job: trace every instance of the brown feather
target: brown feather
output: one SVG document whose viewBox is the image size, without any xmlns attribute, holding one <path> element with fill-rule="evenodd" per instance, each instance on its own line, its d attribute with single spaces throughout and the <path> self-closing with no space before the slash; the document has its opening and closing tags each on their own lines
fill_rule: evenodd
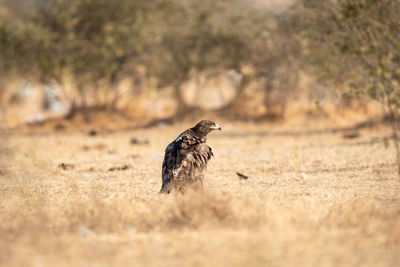
<svg viewBox="0 0 400 267">
<path fill-rule="evenodd" d="M 239 178 L 242 179 L 248 179 L 248 176 L 245 175 L 241 173 L 238 172 L 236 173 Z"/>
<path fill-rule="evenodd" d="M 216 129 L 221 129 L 218 125 L 210 121 L 202 121 L 195 126 L 195 127 L 188 129 L 182 133 L 172 142 L 167 146 L 162 167 L 162 187 L 160 191 L 162 193 L 168 193 L 174 189 L 181 192 L 184 192 L 185 188 L 189 186 L 198 187 L 202 188 L 202 182 L 207 168 L 207 164 L 213 155 L 212 150 L 206 143 L 206 137 L 209 132 Z"/>
</svg>

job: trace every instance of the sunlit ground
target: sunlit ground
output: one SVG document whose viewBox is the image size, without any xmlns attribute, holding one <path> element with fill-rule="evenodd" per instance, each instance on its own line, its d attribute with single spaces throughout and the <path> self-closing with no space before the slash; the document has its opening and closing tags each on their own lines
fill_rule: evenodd
<svg viewBox="0 0 400 267">
<path fill-rule="evenodd" d="M 0 184 L 0 264 L 5 266 L 234 266 L 396 266 L 400 261 L 400 181 L 396 173 L 394 146 L 384 138 L 390 136 L 390 130 L 383 126 L 362 130 L 352 138 L 344 138 L 341 131 L 317 131 L 319 124 L 311 125 L 308 130 L 267 124 L 229 123 L 221 121 L 223 131 L 210 134 L 208 142 L 216 155 L 209 164 L 204 193 L 190 193 L 184 196 L 159 195 L 161 162 L 166 145 L 191 124 L 184 123 L 171 126 L 106 133 L 89 136 L 87 132 L 63 133 L 11 133 L 6 138 Z M 239 179 L 236 172 L 246 175 L 249 179 Z M 130 144 L 131 138 L 136 138 L 140 144 Z"/>
</svg>

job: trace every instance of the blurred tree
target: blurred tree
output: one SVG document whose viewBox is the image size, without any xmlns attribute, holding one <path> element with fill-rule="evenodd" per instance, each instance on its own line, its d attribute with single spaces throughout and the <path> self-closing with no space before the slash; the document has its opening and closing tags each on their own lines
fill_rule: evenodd
<svg viewBox="0 0 400 267">
<path fill-rule="evenodd" d="M 15 12 L 22 5 L 21 1 L 12 2 L 10 1 L 1 0 L 0 3 L 0 75 L 3 76 L 9 75 L 16 71 L 24 75 L 30 73 L 31 67 L 30 65 L 34 63 L 35 59 L 33 51 L 35 37 L 38 33 L 38 29 L 34 24 L 27 20 L 23 19 L 24 15 Z M 28 14 L 26 9 L 21 8 L 21 12 Z M 29 14 L 30 16 L 34 13 L 33 8 Z"/>
<path fill-rule="evenodd" d="M 163 22 L 159 24 L 162 28 L 160 38 L 153 43 L 152 52 L 148 58 L 150 74 L 158 77 L 161 86 L 169 85 L 173 86 L 178 106 L 177 114 L 182 114 L 190 108 L 183 99 L 180 86 L 189 79 L 191 73 L 200 73 L 206 70 L 214 70 L 214 74 L 220 69 L 239 69 L 241 63 L 246 56 L 245 52 L 246 42 L 240 24 L 244 17 L 240 10 L 237 2 L 224 0 L 220 1 L 207 0 L 199 1 L 186 1 L 172 0 L 166 2 L 163 7 L 163 11 L 159 19 Z"/>
<path fill-rule="evenodd" d="M 238 110 L 243 110 L 242 101 L 249 83 L 258 79 L 265 80 L 265 97 L 262 101 L 268 110 L 278 102 L 281 108 L 277 114 L 268 111 L 266 115 L 284 117 L 287 99 L 297 84 L 303 47 L 303 43 L 299 31 L 303 23 L 296 9 L 285 9 L 278 12 L 254 6 L 248 1 L 239 0 L 229 1 L 197 0 L 193 1 L 181 0 L 130 1 L 126 0 L 113 1 L 101 0 L 58 0 L 32 1 L 35 5 L 34 12 L 15 17 L 10 15 L 7 19 L 0 19 L 0 47 L 4 52 L 0 53 L 0 59 L 9 70 L 11 64 L 20 72 L 26 72 L 46 83 L 56 81 L 61 84 L 70 82 L 77 93 L 71 95 L 73 106 L 77 109 L 100 103 L 99 96 L 102 89 L 114 95 L 111 101 L 105 104 L 114 106 L 120 97 L 116 86 L 121 78 L 137 76 L 138 66 L 145 66 L 147 76 L 156 77 L 160 88 L 169 85 L 174 88 L 174 95 L 178 105 L 177 114 L 184 114 L 190 108 L 183 99 L 181 85 L 196 74 L 217 75 L 223 70 L 234 70 L 243 76 L 239 86 L 237 96 L 226 108 L 241 106 Z M 8 5 L 7 12 L 18 12 L 18 7 Z M 269 97 L 274 92 L 278 92 L 279 99 Z M 0 0 L 10 4 L 12 0 Z"/>
<path fill-rule="evenodd" d="M 251 25 L 252 29 L 247 38 L 250 41 L 247 46 L 247 60 L 246 64 L 253 66 L 254 70 L 253 76 L 249 77 L 245 77 L 244 81 L 250 81 L 255 78 L 264 78 L 266 81 L 264 90 L 266 91 L 264 102 L 267 112 L 263 117 L 272 118 L 284 118 L 288 99 L 296 88 L 298 83 L 298 79 L 302 54 L 302 49 L 301 36 L 298 32 L 299 26 L 296 22 L 296 13 L 289 9 L 282 13 L 265 12 L 265 10 L 257 12 L 253 11 Z M 273 110 L 274 106 L 278 106 L 278 110 Z M 272 99 L 272 94 L 278 95 Z M 236 100 L 240 101 L 240 97 Z"/>
<path fill-rule="evenodd" d="M 400 43 L 399 39 L 400 29 L 400 0 L 348 0 L 338 1 L 334 0 L 324 1 L 311 0 L 313 1 L 303 1 L 302 6 L 309 28 L 307 33 L 310 38 L 310 43 L 316 46 L 326 54 L 323 58 L 327 64 L 319 64 L 322 60 L 315 60 L 316 66 L 319 70 L 318 74 L 326 81 L 330 81 L 340 79 L 344 80 L 355 89 L 356 95 L 364 94 L 385 104 L 390 112 L 400 174 L 400 151 L 398 141 L 398 110 L 400 106 Z M 312 58 L 316 59 L 315 54 L 311 54 Z"/>
<path fill-rule="evenodd" d="M 165 23 L 157 23 L 166 27 L 159 29 L 161 38 L 153 43 L 152 52 L 147 60 L 151 74 L 159 78 L 160 86 L 173 85 L 178 105 L 177 114 L 187 114 L 183 111 L 190 109 L 183 99 L 180 85 L 191 78 L 191 74 L 206 73 L 210 76 L 219 74 L 218 70 L 234 70 L 242 74 L 243 78 L 238 90 L 237 97 L 224 108 L 242 110 L 242 101 L 247 87 L 252 80 L 263 78 L 268 81 L 264 90 L 268 93 L 263 105 L 268 107 L 272 104 L 269 97 L 271 91 L 279 91 L 281 110 L 279 117 L 283 117 L 286 106 L 286 101 L 291 89 L 297 86 L 298 68 L 297 60 L 301 47 L 292 19 L 292 15 L 274 13 L 265 9 L 259 9 L 245 1 L 236 0 L 232 1 L 214 1 L 210 0 L 202 1 L 192 1 L 172 0 L 164 3 L 162 15 L 158 18 Z M 241 71 L 248 66 L 255 71 L 251 73 Z"/>
<path fill-rule="evenodd" d="M 34 20 L 37 25 L 47 32 L 41 40 L 39 68 L 44 80 L 54 79 L 60 82 L 66 73 L 72 75 L 72 79 L 76 85 L 80 102 L 75 104 L 85 108 L 89 97 L 95 97 L 97 94 L 87 95 L 88 87 L 97 87 L 102 82 L 107 82 L 112 89 L 123 76 L 134 75 L 135 67 L 140 61 L 140 54 L 144 48 L 147 36 L 146 25 L 150 11 L 150 7 L 147 1 L 136 1 L 122 0 L 118 1 L 98 0 L 49 0 L 41 6 Z M 117 93 L 110 104 L 114 105 L 118 99 Z M 129 64 L 129 71 L 125 71 Z M 73 101 L 78 102 L 78 98 Z"/>
</svg>

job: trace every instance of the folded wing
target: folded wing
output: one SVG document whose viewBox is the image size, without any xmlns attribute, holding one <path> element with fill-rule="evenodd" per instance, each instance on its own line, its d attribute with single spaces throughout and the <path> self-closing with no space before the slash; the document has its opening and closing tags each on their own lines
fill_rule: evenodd
<svg viewBox="0 0 400 267">
<path fill-rule="evenodd" d="M 188 134 L 182 133 L 178 138 L 168 145 L 165 152 L 165 155 L 162 167 L 162 180 L 163 184 L 161 190 L 161 192 L 169 193 L 173 187 L 181 191 L 185 185 L 197 183 L 201 184 L 207 167 L 207 163 L 213 154 L 211 148 L 204 142 Z"/>
</svg>

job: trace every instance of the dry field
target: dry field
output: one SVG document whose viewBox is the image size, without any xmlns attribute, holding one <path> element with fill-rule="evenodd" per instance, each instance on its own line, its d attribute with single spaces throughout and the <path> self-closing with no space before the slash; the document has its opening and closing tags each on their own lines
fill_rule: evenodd
<svg viewBox="0 0 400 267">
<path fill-rule="evenodd" d="M 210 134 L 208 141 L 215 154 L 207 173 L 204 193 L 191 193 L 184 195 L 159 195 L 161 163 L 164 147 L 192 122 L 171 126 L 112 132 L 99 132 L 95 137 L 83 132 L 61 133 L 38 133 L 10 132 L 2 137 L 2 160 L 0 164 L 0 265 L 5 266 L 400 266 L 400 182 L 394 167 L 395 152 L 392 143 L 384 139 L 391 132 L 383 126 L 361 130 L 355 138 L 343 138 L 342 131 L 319 131 L 322 127 L 315 124 L 306 129 L 289 125 L 233 123 L 216 120 L 223 126 L 223 131 Z M 235 172 L 246 174 L 249 179 L 239 179 Z M 131 138 L 136 138 L 138 142 L 131 144 Z"/>
</svg>

